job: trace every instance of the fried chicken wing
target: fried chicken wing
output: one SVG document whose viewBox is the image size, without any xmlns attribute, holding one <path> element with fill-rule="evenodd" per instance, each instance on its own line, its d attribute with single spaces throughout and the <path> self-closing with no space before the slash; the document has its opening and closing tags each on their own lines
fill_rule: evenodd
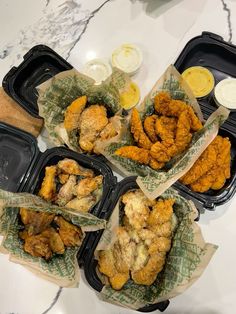
<svg viewBox="0 0 236 314">
<path fill-rule="evenodd" d="M 113 289 L 117 290 L 121 290 L 122 288 L 129 279 L 130 278 L 129 273 L 130 272 L 125 272 L 127 273 L 118 273 L 114 275 L 115 276 L 109 278 L 110 283 Z"/>
<path fill-rule="evenodd" d="M 77 196 L 82 197 L 88 196 L 90 194 L 94 191 L 100 186 L 101 186 L 103 180 L 103 176 L 101 175 L 99 175 L 93 178 L 87 178 L 80 180 L 78 184 L 75 188 L 74 191 Z"/>
<path fill-rule="evenodd" d="M 65 184 L 68 180 L 69 178 L 69 174 L 66 174 L 62 173 L 58 175 L 59 181 L 61 184 Z"/>
<path fill-rule="evenodd" d="M 73 196 L 73 191 L 75 187 L 77 182 L 76 177 L 75 175 L 70 175 L 69 178 L 65 184 L 61 187 L 57 196 L 56 203 L 61 206 L 67 205 L 66 204 L 70 201 L 71 201 L 74 195 Z"/>
<path fill-rule="evenodd" d="M 134 146 L 125 146 L 120 148 L 115 151 L 115 154 L 119 156 L 131 159 L 139 163 L 144 164 L 148 164 L 150 160 L 149 150 L 143 149 L 145 148 L 141 148 Z"/>
<path fill-rule="evenodd" d="M 65 246 L 69 246 L 69 247 L 73 246 L 77 246 L 81 245 L 82 241 L 83 235 L 81 228 L 70 223 L 60 216 L 56 216 L 54 220 L 59 227 L 59 234 Z"/>
<path fill-rule="evenodd" d="M 49 166 L 45 168 L 45 176 L 42 183 L 41 188 L 38 194 L 44 199 L 48 201 L 51 201 L 53 198 L 55 194 L 56 190 L 56 184 L 55 179 L 57 172 L 57 167 L 55 166 Z"/>
<path fill-rule="evenodd" d="M 210 144 L 195 163 L 194 164 L 190 170 L 180 179 L 180 182 L 184 184 L 184 185 L 188 185 L 191 184 L 196 181 L 202 176 L 206 173 L 212 168 L 216 161 L 216 152 L 213 145 L 211 144 Z"/>
<path fill-rule="evenodd" d="M 124 211 L 129 220 L 129 222 L 134 229 L 140 229 L 146 226 L 149 215 L 150 209 L 149 211 L 149 206 L 152 206 L 155 202 L 156 201 L 151 201 L 145 196 L 141 190 L 137 190 L 133 191 L 130 191 L 123 195 L 122 200 L 122 201 L 125 205 Z"/>
<path fill-rule="evenodd" d="M 106 109 L 104 106 L 96 105 L 91 105 L 83 111 L 80 117 L 80 131 L 79 144 L 80 146 L 84 151 L 91 152 L 93 151 L 95 141 L 98 137 L 101 131 L 105 128 L 108 123 L 108 121 Z"/>
<path fill-rule="evenodd" d="M 158 138 L 156 134 L 155 126 L 157 118 L 157 115 L 153 115 L 146 117 L 144 121 L 144 129 L 150 140 L 154 143 L 158 141 Z"/>
<path fill-rule="evenodd" d="M 75 160 L 67 158 L 64 159 L 59 161 L 57 165 L 60 170 L 66 174 L 73 175 L 78 175 L 86 177 L 93 177 L 94 175 L 94 174 L 93 170 L 89 169 L 86 169 L 79 165 Z"/>
<path fill-rule="evenodd" d="M 57 254 L 63 254 L 65 251 L 65 247 L 63 242 L 61 238 L 54 228 L 50 227 L 49 227 L 41 233 L 42 236 L 47 238 L 48 239 L 50 248 L 52 251 L 53 252 Z"/>
<path fill-rule="evenodd" d="M 79 198 L 75 198 L 73 199 L 65 205 L 65 207 L 84 212 L 87 212 L 95 205 L 96 201 L 96 197 L 95 197 L 92 195 L 87 195 L 89 196 Z"/>
<path fill-rule="evenodd" d="M 26 252 L 35 257 L 43 257 L 47 260 L 51 258 L 52 256 L 52 251 L 49 244 L 48 238 L 40 234 L 38 235 L 34 235 L 30 236 L 25 239 L 24 248 L 25 252 Z"/>
<path fill-rule="evenodd" d="M 29 236 L 37 234 L 41 232 L 47 228 L 51 223 L 53 220 L 55 216 L 55 214 L 51 214 L 44 212 L 39 212 L 25 208 L 20 208 L 20 216 L 22 221 L 26 227 L 28 231 Z"/>
<path fill-rule="evenodd" d="M 156 234 L 156 236 L 160 237 L 164 237 L 169 238 L 171 236 L 172 232 L 172 222 L 170 221 L 168 221 L 162 224 L 150 225 L 149 228 L 152 231 Z"/>
<path fill-rule="evenodd" d="M 67 108 L 65 112 L 64 126 L 67 131 L 69 132 L 73 130 L 78 128 L 80 116 L 86 105 L 87 99 L 87 97 L 86 96 L 82 96 L 73 101 Z"/>
<path fill-rule="evenodd" d="M 138 110 L 135 108 L 132 110 L 130 123 L 131 125 L 131 133 L 133 134 L 134 138 L 137 143 L 139 147 L 146 149 L 150 149 L 152 145 L 152 143 L 149 139 L 147 135 L 145 133 L 143 129 L 142 122 L 140 118 Z"/>
</svg>

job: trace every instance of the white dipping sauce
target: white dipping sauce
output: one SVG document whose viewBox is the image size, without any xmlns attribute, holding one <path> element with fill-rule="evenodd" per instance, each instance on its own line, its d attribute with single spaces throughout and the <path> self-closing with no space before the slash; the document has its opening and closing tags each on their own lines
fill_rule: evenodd
<svg viewBox="0 0 236 314">
<path fill-rule="evenodd" d="M 231 78 L 227 78 L 219 82 L 216 86 L 214 92 L 215 98 L 218 105 L 221 105 L 229 109 L 236 109 L 236 79 Z"/>
</svg>

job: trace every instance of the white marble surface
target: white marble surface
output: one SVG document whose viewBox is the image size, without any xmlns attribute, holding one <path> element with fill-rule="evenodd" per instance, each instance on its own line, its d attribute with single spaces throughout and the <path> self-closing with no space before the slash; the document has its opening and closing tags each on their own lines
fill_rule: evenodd
<svg viewBox="0 0 236 314">
<path fill-rule="evenodd" d="M 141 89 L 142 97 L 148 91 L 169 63 L 173 62 L 189 39 L 200 34 L 204 31 L 211 31 L 236 44 L 236 0 L 110 0 L 106 1 L 94 0 L 79 1 L 45 0 L 32 1 L 28 0 L 0 0 L 0 80 L 11 67 L 20 63 L 25 52 L 34 45 L 40 43 L 49 45 L 64 57 L 75 67 L 80 69 L 85 62 L 95 57 L 109 58 L 113 49 L 124 42 L 130 42 L 138 44 L 142 49 L 144 56 L 144 64 L 135 78 Z M 212 212 L 208 212 L 201 216 L 200 224 L 206 241 L 212 242 L 219 245 L 219 249 L 201 278 L 182 295 L 173 299 L 165 313 L 196 314 L 230 314 L 235 313 L 236 305 L 236 253 L 234 248 L 236 240 L 236 196 L 232 201 Z M 54 285 L 37 278 L 21 266 L 9 262 L 6 256 L 0 254 L 0 314 L 41 314 L 46 313 L 57 314 L 92 313 L 101 314 L 136 313 L 100 301 L 94 291 L 86 282 L 82 275 L 81 283 L 79 289 L 60 289 Z M 43 137 L 40 137 L 40 146 L 43 151 L 46 147 Z"/>
</svg>

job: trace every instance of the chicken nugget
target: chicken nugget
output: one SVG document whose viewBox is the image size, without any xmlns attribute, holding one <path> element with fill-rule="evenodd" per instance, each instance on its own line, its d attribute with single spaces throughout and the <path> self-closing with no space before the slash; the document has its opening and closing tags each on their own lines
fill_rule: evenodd
<svg viewBox="0 0 236 314">
<path fill-rule="evenodd" d="M 149 150 L 143 149 L 145 148 L 141 148 L 134 146 L 125 146 L 120 148 L 115 151 L 115 155 L 116 155 L 130 159 L 137 162 L 141 164 L 148 164 L 150 159 Z"/>
<path fill-rule="evenodd" d="M 152 143 L 149 139 L 147 135 L 145 133 L 143 129 L 142 122 L 140 118 L 138 110 L 135 108 L 132 110 L 130 123 L 131 125 L 131 133 L 133 134 L 134 138 L 137 143 L 139 147 L 146 149 L 150 149 L 152 145 Z"/>
<path fill-rule="evenodd" d="M 79 120 L 80 116 L 86 105 L 87 99 L 87 97 L 86 96 L 82 96 L 73 101 L 67 108 L 65 112 L 64 126 L 67 131 L 69 132 L 73 130 L 78 128 L 79 124 Z"/>
<path fill-rule="evenodd" d="M 111 285 L 114 290 L 121 290 L 122 288 L 129 279 L 130 278 L 129 273 L 130 272 L 125 272 L 127 273 L 117 273 L 112 277 L 109 278 L 110 283 Z"/>
</svg>

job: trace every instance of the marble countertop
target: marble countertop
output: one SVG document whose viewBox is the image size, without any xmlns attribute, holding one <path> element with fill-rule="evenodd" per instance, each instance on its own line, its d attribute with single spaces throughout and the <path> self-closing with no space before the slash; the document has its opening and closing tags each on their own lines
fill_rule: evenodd
<svg viewBox="0 0 236 314">
<path fill-rule="evenodd" d="M 141 69 L 133 79 L 140 85 L 142 97 L 147 93 L 161 74 L 170 63 L 174 62 L 188 40 L 206 31 L 217 33 L 227 41 L 236 44 L 236 0 L 109 0 L 105 1 L 95 0 L 69 0 L 65 1 L 53 0 L 40 0 L 36 1 L 26 0 L 0 0 L 0 80 L 7 73 L 12 66 L 17 66 L 22 60 L 23 55 L 33 46 L 40 43 L 48 45 L 70 62 L 75 68 L 80 69 L 85 62 L 96 57 L 109 58 L 113 49 L 123 43 L 128 42 L 138 44 L 143 51 L 144 63 Z M 209 265 L 199 280 L 183 294 L 173 299 L 165 313 L 198 314 L 234 314 L 236 294 L 236 252 L 234 248 L 236 241 L 236 197 L 229 202 L 213 212 L 209 211 L 202 215 L 199 223 L 206 241 L 217 244 L 219 248 Z M 79 289 L 62 289 L 48 282 L 38 278 L 21 266 L 8 261 L 8 257 L 0 254 L 0 314 L 67 314 L 82 313 L 111 314 L 138 313 L 102 302 L 91 287 L 87 284 L 82 271 Z M 39 136 L 39 145 L 42 150 L 46 149 L 47 145 L 43 136 Z"/>
</svg>

